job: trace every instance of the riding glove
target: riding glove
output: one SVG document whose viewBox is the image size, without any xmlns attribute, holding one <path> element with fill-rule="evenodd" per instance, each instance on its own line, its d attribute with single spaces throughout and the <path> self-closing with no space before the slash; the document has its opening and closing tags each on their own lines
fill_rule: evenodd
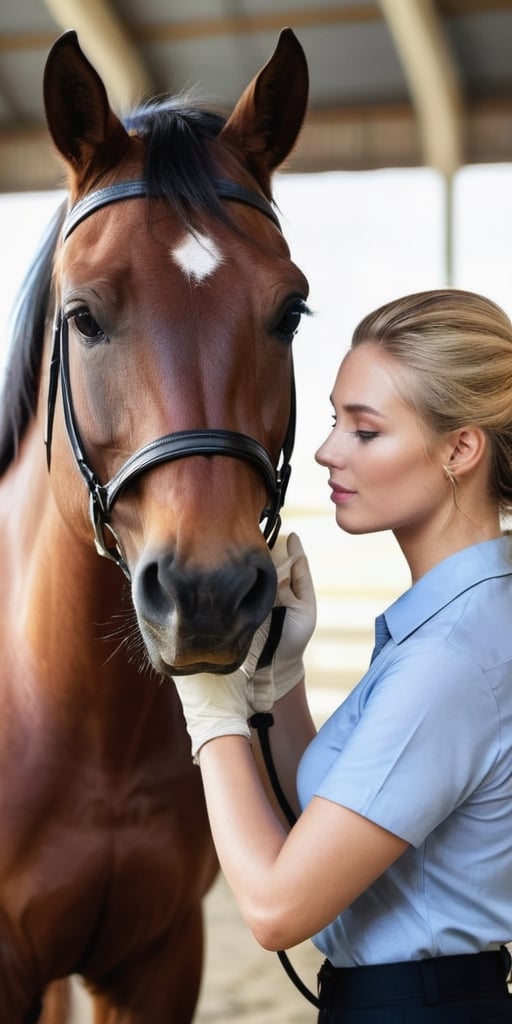
<svg viewBox="0 0 512 1024">
<path fill-rule="evenodd" d="M 208 741 L 219 736 L 232 735 L 240 735 L 250 738 L 250 730 L 247 719 L 252 713 L 247 701 L 247 682 L 254 674 L 261 651 L 265 645 L 270 625 L 270 615 L 255 632 L 247 657 L 241 667 L 229 674 L 199 673 L 175 679 L 177 691 L 181 701 L 188 731 L 191 741 L 192 754 L 194 763 L 199 764 L 198 755 L 201 747 Z"/>
<path fill-rule="evenodd" d="M 287 538 L 280 538 L 271 553 L 276 568 L 278 584 L 268 641 L 260 656 L 256 671 L 248 683 L 247 692 L 249 706 L 252 712 L 268 711 L 276 701 L 287 693 L 304 678 L 304 651 L 314 631 L 316 623 L 316 602 L 313 582 L 310 574 L 308 562 L 299 537 L 292 532 Z M 279 635 L 273 640 L 274 626 Z M 272 644 L 272 651 L 267 650 Z"/>
<path fill-rule="evenodd" d="M 280 538 L 271 553 L 277 575 L 276 607 L 255 632 L 247 657 L 241 667 L 228 675 L 204 673 L 181 677 L 175 680 L 191 740 L 193 760 L 197 765 L 199 750 L 208 740 L 225 735 L 240 735 L 250 738 L 248 719 L 255 713 L 269 710 L 277 699 L 283 696 L 304 677 L 303 652 L 313 632 L 316 620 L 316 606 L 314 590 L 306 557 L 299 539 L 294 533 L 287 538 Z"/>
</svg>

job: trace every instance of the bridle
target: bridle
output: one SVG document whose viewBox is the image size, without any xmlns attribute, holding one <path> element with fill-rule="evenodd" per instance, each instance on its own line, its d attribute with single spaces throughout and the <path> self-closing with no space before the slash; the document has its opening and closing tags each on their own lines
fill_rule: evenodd
<svg viewBox="0 0 512 1024">
<path fill-rule="evenodd" d="M 162 463 L 196 455 L 208 456 L 223 455 L 249 461 L 258 469 L 265 481 L 269 500 L 260 517 L 260 522 L 264 522 L 263 534 L 270 548 L 276 542 L 281 523 L 280 511 L 283 505 L 291 470 L 290 461 L 293 449 L 295 432 L 295 390 L 293 369 L 291 379 L 290 416 L 277 467 L 261 442 L 245 434 L 225 429 L 192 429 L 167 434 L 143 446 L 127 459 L 107 483 L 103 484 L 87 461 L 73 405 L 69 365 L 68 322 L 59 308 L 55 317 L 49 379 L 46 437 L 47 461 L 50 469 L 52 431 L 58 386 L 60 380 L 66 429 L 77 466 L 88 488 L 90 518 L 98 553 L 116 563 L 130 580 L 130 575 L 119 540 L 110 522 L 113 506 L 123 490 L 140 474 Z M 90 193 L 76 203 L 67 214 L 62 231 L 62 241 L 66 240 L 84 219 L 105 206 L 122 200 L 155 197 L 144 180 L 137 179 L 117 183 Z M 264 214 L 280 229 L 279 221 L 271 205 L 263 196 L 229 180 L 216 179 L 213 183 L 217 197 L 246 204 Z M 108 543 L 105 531 L 109 533 L 114 543 Z"/>
</svg>

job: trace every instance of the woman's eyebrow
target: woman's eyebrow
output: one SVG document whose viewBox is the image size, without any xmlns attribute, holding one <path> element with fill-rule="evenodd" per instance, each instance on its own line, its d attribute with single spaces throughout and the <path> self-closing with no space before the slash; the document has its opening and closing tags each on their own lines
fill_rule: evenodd
<svg viewBox="0 0 512 1024">
<path fill-rule="evenodd" d="M 347 412 L 352 413 L 367 413 L 383 419 L 386 418 L 384 414 L 373 407 L 369 405 L 361 403 L 350 403 L 343 405 L 343 409 Z"/>
</svg>

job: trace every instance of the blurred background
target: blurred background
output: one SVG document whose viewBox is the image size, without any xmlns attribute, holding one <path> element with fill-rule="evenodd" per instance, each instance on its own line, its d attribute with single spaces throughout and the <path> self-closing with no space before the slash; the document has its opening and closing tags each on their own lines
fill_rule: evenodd
<svg viewBox="0 0 512 1024">
<path fill-rule="evenodd" d="M 251 78 L 272 54 L 281 27 L 291 26 L 304 46 L 310 70 L 310 106 L 302 137 L 286 168 L 276 176 L 275 195 L 293 256 L 310 280 L 313 316 L 303 323 L 295 342 L 298 407 L 297 439 L 283 528 L 299 532 L 310 558 L 318 596 L 318 628 L 306 660 L 314 713 L 320 723 L 365 671 L 372 645 L 374 617 L 409 585 L 405 565 L 388 534 L 351 538 L 337 530 L 328 496 L 326 472 L 314 464 L 314 452 L 331 428 L 329 392 L 356 323 L 369 310 L 399 294 L 448 285 L 480 291 L 512 313 L 512 0 L 393 0 L 320 3 L 306 0 L 3 0 L 0 10 L 0 227 L 2 234 L 0 308 L 0 363 L 6 352 L 10 311 L 19 283 L 51 213 L 62 198 L 63 174 L 46 135 L 40 85 L 47 52 L 60 31 L 76 28 L 83 49 L 104 79 L 114 108 L 121 114 L 143 96 L 192 88 L 227 113 Z M 256 949 L 242 927 L 221 882 L 212 895 L 209 912 L 213 935 L 199 1022 L 233 1020 L 289 1024 L 312 1020 L 315 1012 L 291 988 L 274 959 Z M 308 949 L 298 951 L 300 967 L 311 974 L 315 962 Z M 89 1019 L 80 997 L 76 1020 Z"/>
</svg>

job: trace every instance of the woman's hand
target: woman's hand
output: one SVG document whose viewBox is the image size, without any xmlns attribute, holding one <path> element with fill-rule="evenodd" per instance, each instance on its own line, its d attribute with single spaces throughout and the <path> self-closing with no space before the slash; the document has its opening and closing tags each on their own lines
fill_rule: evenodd
<svg viewBox="0 0 512 1024">
<path fill-rule="evenodd" d="M 203 673 L 179 677 L 175 680 L 191 741 L 193 759 L 197 764 L 200 749 L 206 742 L 219 736 L 238 735 L 250 738 L 251 732 L 248 721 L 254 712 L 269 710 L 277 700 L 304 678 L 303 653 L 314 629 L 316 618 L 316 605 L 313 585 L 304 551 L 297 535 L 291 534 L 272 550 L 278 581 L 276 605 L 273 611 L 255 632 L 248 654 L 242 666 L 234 672 L 227 675 Z M 276 637 L 276 617 L 282 618 L 277 627 Z"/>
<path fill-rule="evenodd" d="M 200 749 L 206 742 L 219 736 L 234 735 L 250 737 L 250 728 L 247 721 L 253 711 L 248 703 L 247 689 L 249 681 L 255 672 L 258 660 L 267 639 L 270 622 L 269 616 L 255 632 L 249 652 L 242 666 L 234 672 L 226 675 L 206 673 L 200 673 L 176 678 L 175 683 L 182 705 L 187 727 L 191 740 L 193 761 L 197 764 Z"/>
<path fill-rule="evenodd" d="M 278 585 L 275 606 L 271 615 L 268 640 L 261 653 L 256 671 L 249 679 L 247 690 L 248 703 L 252 712 L 268 711 L 275 702 L 286 694 L 304 678 L 304 652 L 316 626 L 316 603 L 314 587 L 307 560 L 300 539 L 292 532 L 288 537 L 278 540 L 272 554 L 277 573 Z"/>
</svg>

